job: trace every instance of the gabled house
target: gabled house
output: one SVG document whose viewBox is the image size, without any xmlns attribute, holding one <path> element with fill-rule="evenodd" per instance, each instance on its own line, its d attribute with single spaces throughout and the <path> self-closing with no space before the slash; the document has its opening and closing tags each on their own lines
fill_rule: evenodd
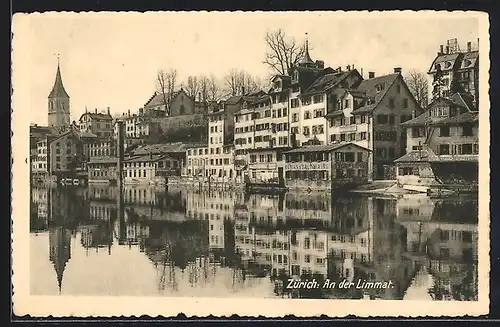
<svg viewBox="0 0 500 327">
<path fill-rule="evenodd" d="M 352 142 L 372 150 L 369 161 L 369 170 L 368 175 L 369 179 L 380 179 L 385 177 L 384 166 L 393 164 L 393 160 L 405 153 L 406 143 L 406 133 L 400 125 L 401 122 L 411 119 L 412 115 L 419 114 L 422 110 L 403 79 L 400 68 L 395 68 L 395 73 L 377 77 L 370 71 L 368 79 L 364 80 L 355 88 L 339 89 L 331 95 L 331 109 L 326 117 L 328 121 L 328 143 L 347 142 Z"/>
<path fill-rule="evenodd" d="M 432 102 L 421 115 L 401 124 L 406 129 L 407 137 L 407 155 L 395 160 L 398 171 L 398 180 L 401 184 L 427 186 L 438 184 L 462 184 L 466 182 L 472 185 L 477 185 L 478 173 L 478 164 L 479 142 L 478 136 L 479 122 L 478 112 L 470 110 L 458 95 L 450 98 L 439 98 Z"/>
</svg>

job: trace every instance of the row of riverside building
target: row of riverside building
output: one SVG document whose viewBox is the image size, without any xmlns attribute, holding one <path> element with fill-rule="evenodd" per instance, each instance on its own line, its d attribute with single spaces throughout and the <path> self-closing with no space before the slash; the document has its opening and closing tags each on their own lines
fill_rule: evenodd
<svg viewBox="0 0 500 327">
<path fill-rule="evenodd" d="M 367 79 L 352 65 L 337 68 L 325 67 L 323 61 L 311 59 L 306 41 L 304 58 L 285 75 L 273 76 L 269 91 L 246 92 L 218 102 L 205 102 L 189 96 L 182 88 L 174 94 L 169 108 L 162 104 L 162 94 L 154 94 L 138 112 L 113 118 L 109 112 L 85 112 L 77 123 L 69 123 L 69 97 L 63 87 L 59 66 L 54 87 L 49 97 L 49 127 L 32 126 L 31 130 L 32 148 L 32 172 L 36 175 L 70 175 L 75 171 L 87 176 L 89 181 L 117 180 L 117 121 L 123 121 L 126 152 L 123 168 L 125 183 L 164 183 L 166 178 L 175 176 L 190 183 L 215 183 L 314 189 L 328 189 L 337 184 L 364 183 L 378 179 L 397 179 L 402 183 L 428 186 L 438 183 L 477 183 L 478 127 L 478 51 L 469 41 L 466 52 L 460 50 L 455 38 L 441 48 L 428 70 L 430 93 L 435 96 L 429 105 L 422 108 L 411 92 L 403 77 L 401 68 L 397 67 L 390 74 L 379 76 L 369 71 Z M 181 120 L 195 126 L 199 120 L 199 132 L 191 128 L 179 142 L 159 141 L 172 125 L 179 124 Z M 76 144 L 73 148 L 61 145 Z"/>
</svg>

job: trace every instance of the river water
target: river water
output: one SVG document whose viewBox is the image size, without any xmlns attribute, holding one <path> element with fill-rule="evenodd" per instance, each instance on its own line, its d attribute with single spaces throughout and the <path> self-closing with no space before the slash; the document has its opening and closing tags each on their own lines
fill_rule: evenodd
<svg viewBox="0 0 500 327">
<path fill-rule="evenodd" d="M 30 251 L 31 293 L 36 295 L 155 296 L 293 298 L 392 299 L 477 301 L 477 229 L 478 199 L 464 198 L 433 199 L 418 194 L 395 197 L 377 197 L 346 194 L 314 193 L 288 193 L 280 195 L 243 194 L 238 191 L 197 190 L 178 188 L 155 188 L 148 186 L 125 187 L 121 195 L 117 188 L 91 185 L 85 188 L 33 188 L 31 192 Z M 293 289 L 287 288 L 289 278 L 306 281 L 316 280 L 322 287 Z M 386 282 L 387 288 L 356 287 L 360 282 Z M 340 282 L 353 283 L 351 287 L 338 287 Z"/>
</svg>

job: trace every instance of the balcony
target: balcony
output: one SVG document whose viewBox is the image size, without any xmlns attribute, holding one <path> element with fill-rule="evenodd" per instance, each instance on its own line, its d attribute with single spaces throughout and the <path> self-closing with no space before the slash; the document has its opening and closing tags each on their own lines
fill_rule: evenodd
<svg viewBox="0 0 500 327">
<path fill-rule="evenodd" d="M 255 163 L 250 163 L 249 166 L 250 169 L 265 170 L 277 170 L 277 163 L 273 162 L 253 162 Z"/>
<path fill-rule="evenodd" d="M 356 132 L 358 129 L 358 125 L 354 124 L 351 125 L 344 126 L 340 126 L 339 128 L 339 131 L 342 132 Z"/>
</svg>

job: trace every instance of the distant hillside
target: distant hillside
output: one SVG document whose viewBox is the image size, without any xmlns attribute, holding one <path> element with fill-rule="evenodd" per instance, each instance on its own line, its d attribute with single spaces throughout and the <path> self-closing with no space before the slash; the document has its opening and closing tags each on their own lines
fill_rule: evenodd
<svg viewBox="0 0 500 327">
<path fill-rule="evenodd" d="M 206 115 L 200 114 L 195 114 L 193 115 L 186 115 L 171 117 L 154 118 L 153 121 L 159 122 L 161 127 L 164 141 L 173 142 L 185 142 L 189 141 L 194 142 L 206 142 L 208 134 L 208 121 Z"/>
</svg>

